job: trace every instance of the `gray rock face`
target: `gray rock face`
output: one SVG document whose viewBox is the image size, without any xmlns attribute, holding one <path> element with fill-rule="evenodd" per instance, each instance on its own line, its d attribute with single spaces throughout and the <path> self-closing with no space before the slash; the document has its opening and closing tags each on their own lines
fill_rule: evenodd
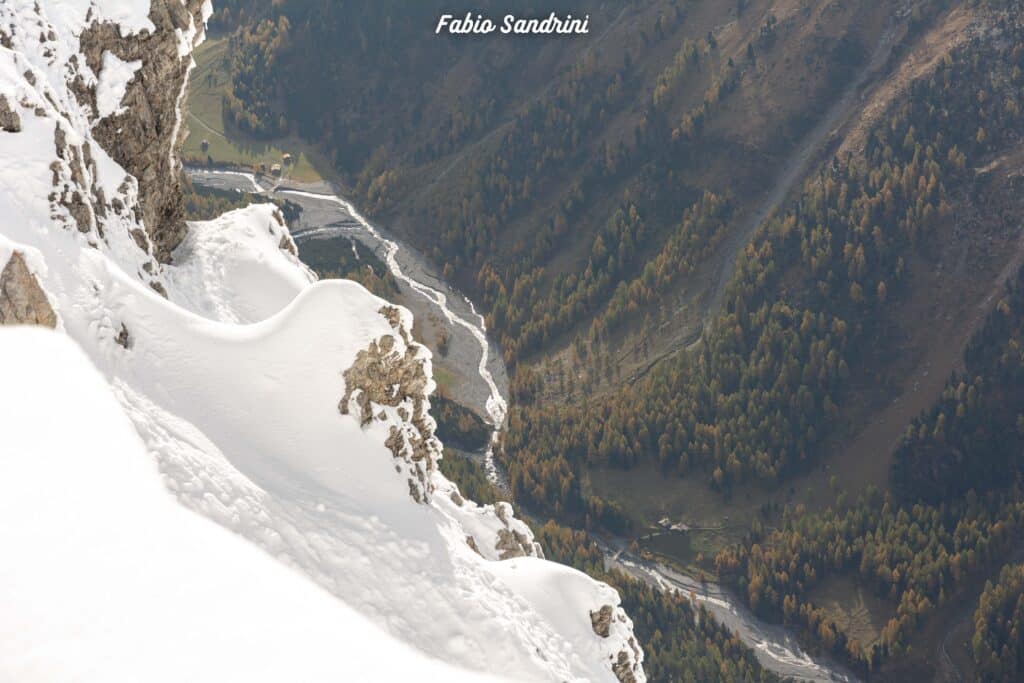
<svg viewBox="0 0 1024 683">
<path fill-rule="evenodd" d="M 377 406 L 397 407 L 404 424 L 400 427 L 392 424 L 385 445 L 397 460 L 407 463 L 410 496 L 418 503 L 427 502 L 432 490 L 427 474 L 436 468 L 436 461 L 440 453 L 440 445 L 434 435 L 434 423 L 428 417 L 426 407 L 426 389 L 428 382 L 423 360 L 417 357 L 419 347 L 402 324 L 398 310 L 386 305 L 378 312 L 386 318 L 405 344 L 404 354 L 398 351 L 395 337 L 386 335 L 372 342 L 368 348 L 359 352 L 353 366 L 343 373 L 346 389 L 339 406 L 340 414 L 349 415 L 354 404 L 363 427 L 376 420 L 387 421 L 385 412 L 373 413 Z"/>
<path fill-rule="evenodd" d="M 12 109 L 5 96 L 0 95 L 0 131 L 15 133 L 21 131 L 21 122 L 20 117 L 17 112 Z"/>
<path fill-rule="evenodd" d="M 639 664 L 640 651 L 634 638 L 630 637 L 628 643 L 630 650 L 620 650 L 612 665 L 612 670 L 618 680 L 622 683 L 636 683 Z M 597 611 L 591 611 L 590 616 L 593 632 L 601 638 L 608 638 L 611 633 L 611 627 L 616 610 L 611 604 L 605 604 Z M 620 609 L 617 620 L 624 622 L 626 618 Z"/>
<path fill-rule="evenodd" d="M 511 526 L 512 508 L 508 503 L 500 502 L 495 505 L 495 513 L 499 520 L 504 524 L 506 528 L 498 530 L 495 548 L 502 560 L 526 556 L 534 556 L 543 557 L 543 553 L 530 539 Z"/>
<path fill-rule="evenodd" d="M 590 616 L 593 630 L 597 635 L 603 638 L 609 637 L 613 611 L 612 605 L 603 605 L 598 611 L 590 613 Z"/>
<path fill-rule="evenodd" d="M 44 292 L 27 266 L 21 254 L 14 252 L 0 275 L 0 324 L 6 325 L 17 324 L 31 324 L 42 325 L 52 328 L 56 326 L 57 318 Z"/>
<path fill-rule="evenodd" d="M 177 30 L 187 33 L 192 26 L 202 33 L 201 12 L 202 0 L 152 0 L 149 17 L 157 29 L 154 33 L 145 32 L 124 38 L 113 23 L 94 23 L 81 34 L 80 44 L 88 66 L 97 74 L 101 72 L 104 52 L 109 51 L 123 61 L 141 60 L 142 64 L 129 84 L 122 101 L 123 111 L 98 121 L 93 128 L 93 136 L 115 160 L 138 179 L 142 217 L 158 260 L 168 262 L 172 251 L 184 238 L 186 230 L 179 169 L 170 151 L 180 143 L 187 126 L 177 120 L 184 117 L 182 92 L 185 86 L 191 54 L 179 58 Z M 80 103 L 97 114 L 94 89 L 72 83 L 72 89 Z"/>
<path fill-rule="evenodd" d="M 617 679 L 622 683 L 636 683 L 637 679 L 634 671 L 636 666 L 633 660 L 631 660 L 629 653 L 625 651 L 620 651 L 616 661 L 612 668 Z"/>
</svg>

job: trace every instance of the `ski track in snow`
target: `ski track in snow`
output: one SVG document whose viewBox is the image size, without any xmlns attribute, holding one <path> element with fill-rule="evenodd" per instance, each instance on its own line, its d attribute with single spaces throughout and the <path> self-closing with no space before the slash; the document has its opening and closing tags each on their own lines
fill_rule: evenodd
<svg viewBox="0 0 1024 683">
<path fill-rule="evenodd" d="M 273 187 L 268 190 L 259 185 L 253 174 L 236 171 L 215 171 L 216 174 L 244 177 L 252 184 L 254 194 L 286 194 L 335 203 L 345 209 L 353 219 L 380 243 L 384 245 L 386 262 L 393 275 L 439 308 L 450 324 L 457 324 L 469 331 L 477 341 L 481 349 L 481 357 L 478 367 L 478 373 L 487 385 L 490 393 L 485 407 L 493 429 L 491 440 L 485 454 L 485 468 L 488 479 L 493 483 L 498 483 L 498 474 L 494 459 L 494 449 L 507 414 L 507 404 L 487 366 L 490 355 L 490 345 L 487 337 L 485 320 L 468 297 L 463 299 L 478 320 L 476 325 L 452 311 L 447 304 L 447 295 L 405 274 L 397 260 L 396 256 L 400 248 L 396 242 L 386 238 L 348 201 L 336 195 Z M 325 227 L 316 229 L 292 232 L 295 239 L 307 236 L 344 233 L 344 229 L 336 227 Z"/>
</svg>

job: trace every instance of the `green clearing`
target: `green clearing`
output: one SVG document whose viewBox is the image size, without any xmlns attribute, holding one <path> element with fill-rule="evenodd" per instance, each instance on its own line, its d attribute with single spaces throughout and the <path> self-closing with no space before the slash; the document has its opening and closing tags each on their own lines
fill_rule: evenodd
<svg viewBox="0 0 1024 683">
<path fill-rule="evenodd" d="M 640 464 L 629 470 L 607 467 L 593 467 L 588 470 L 585 485 L 589 492 L 619 503 L 639 527 L 650 527 L 666 516 L 674 522 L 682 521 L 691 527 L 718 530 L 717 536 L 725 540 L 733 535 L 737 537 L 747 530 L 763 504 L 776 500 L 785 503 L 785 495 L 779 492 L 770 493 L 757 489 L 742 489 L 729 499 L 711 489 L 702 473 L 697 472 L 688 477 L 665 476 L 653 466 Z"/>
<path fill-rule="evenodd" d="M 435 362 L 432 369 L 433 373 L 433 377 L 438 388 L 439 393 L 446 395 L 451 395 L 453 389 L 456 385 L 456 378 L 452 372 L 441 367 Z"/>
<path fill-rule="evenodd" d="M 188 135 L 183 145 L 182 156 L 186 163 L 204 165 L 210 161 L 217 165 L 229 165 L 257 169 L 263 164 L 269 170 L 273 164 L 281 164 L 285 152 L 292 154 L 295 163 L 287 167 L 282 164 L 283 176 L 299 182 L 316 182 L 323 178 L 304 149 L 302 143 L 293 137 L 274 140 L 256 140 L 245 136 L 226 123 L 223 114 L 223 95 L 230 79 L 229 64 L 227 55 L 228 41 L 227 37 L 209 37 L 194 53 L 196 65 L 191 74 L 187 102 L 187 117 Z M 204 140 L 209 144 L 206 150 L 202 148 Z"/>
<path fill-rule="evenodd" d="M 686 478 L 665 477 L 654 467 L 639 465 L 629 470 L 597 466 L 588 470 L 584 486 L 587 492 L 618 503 L 637 525 L 640 547 L 696 577 L 701 572 L 714 579 L 714 556 L 723 547 L 738 542 L 764 503 L 772 498 L 782 499 L 782 494 L 769 495 L 759 491 L 754 495 L 739 493 L 730 500 L 710 489 L 705 478 L 698 473 Z M 690 527 L 689 532 L 649 533 L 665 516 L 675 523 L 682 521 Z"/>
<path fill-rule="evenodd" d="M 755 483 L 741 484 L 728 495 L 714 491 L 710 486 L 706 472 L 695 471 L 684 477 L 664 475 L 654 465 L 641 463 L 628 470 L 604 466 L 591 466 L 585 470 L 584 491 L 617 503 L 632 518 L 642 536 L 663 517 L 668 517 L 673 523 L 683 521 L 692 528 L 693 546 L 698 550 L 688 550 L 677 541 L 660 540 L 654 548 L 647 541 L 643 547 L 685 567 L 692 566 L 697 551 L 712 559 L 719 549 L 739 541 L 757 517 L 769 527 L 776 522 L 783 507 L 794 509 L 800 504 L 807 513 L 821 512 L 828 508 L 843 507 L 840 491 L 846 491 L 845 499 L 855 499 L 872 480 L 864 481 L 863 462 L 826 457 L 777 486 Z"/>
<path fill-rule="evenodd" d="M 639 540 L 641 549 L 665 560 L 683 569 L 685 573 L 695 578 L 702 576 L 712 580 L 717 580 L 714 563 L 715 554 L 719 548 L 734 540 L 731 529 L 715 530 L 700 529 L 687 532 L 669 532 L 656 534 Z"/>
<path fill-rule="evenodd" d="M 837 494 L 828 481 L 833 470 L 821 468 L 798 477 L 792 490 L 788 485 L 774 491 L 752 486 L 738 488 L 730 498 L 713 491 L 699 471 L 686 478 L 664 476 L 654 467 L 640 465 L 629 470 L 606 467 L 593 467 L 588 470 L 585 485 L 586 491 L 616 502 L 631 515 L 638 528 L 638 542 L 642 550 L 654 555 L 694 577 L 703 575 L 715 581 L 714 556 L 723 548 L 738 542 L 754 520 L 767 507 L 804 504 L 809 511 L 837 505 Z M 862 644 L 871 644 L 878 639 L 882 629 L 894 613 L 894 607 L 848 576 L 832 575 L 817 583 L 810 591 L 809 598 Z M 673 523 L 683 522 L 691 528 L 686 532 L 663 532 L 655 526 L 665 516 Z"/>
</svg>

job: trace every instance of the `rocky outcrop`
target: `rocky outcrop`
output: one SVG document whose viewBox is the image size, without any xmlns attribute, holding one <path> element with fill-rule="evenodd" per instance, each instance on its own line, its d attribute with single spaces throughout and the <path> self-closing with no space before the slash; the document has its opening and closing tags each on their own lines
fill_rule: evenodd
<svg viewBox="0 0 1024 683">
<path fill-rule="evenodd" d="M 637 683 L 637 672 L 641 670 L 642 654 L 639 649 L 634 638 L 630 636 L 627 641 L 629 649 L 620 650 L 612 663 L 612 670 L 618 680 L 622 683 Z M 613 619 L 626 624 L 627 617 L 621 608 L 617 608 L 605 603 L 599 610 L 590 612 L 590 617 L 592 628 L 595 634 L 602 638 L 610 638 L 612 631 Z"/>
<path fill-rule="evenodd" d="M 152 0 L 143 7 L 91 2 L 53 13 L 53 7 L 38 3 L 0 3 L 0 27 L 4 28 L 3 42 L 12 51 L 4 56 L 10 68 L 7 87 L 0 97 L 0 135 L 31 135 L 33 143 L 43 147 L 51 137 L 54 154 L 49 164 L 52 188 L 48 195 L 51 222 L 79 235 L 88 247 L 110 247 L 125 255 L 127 269 L 159 293 L 166 292 L 160 261 L 166 262 L 185 233 L 179 168 L 173 152 L 183 130 L 181 108 L 193 46 L 203 36 L 203 20 L 211 6 L 201 0 Z"/>
<path fill-rule="evenodd" d="M 636 667 L 635 661 L 626 650 L 618 652 L 618 657 L 612 668 L 617 679 L 622 683 L 637 683 L 637 679 L 635 671 Z"/>
<path fill-rule="evenodd" d="M 383 336 L 358 354 L 354 365 L 344 372 L 345 392 L 339 404 L 341 414 L 357 414 L 364 428 L 374 421 L 391 422 L 390 431 L 385 443 L 397 461 L 409 469 L 408 484 L 411 497 L 418 502 L 427 503 L 437 480 L 432 476 L 442 453 L 442 446 L 434 434 L 436 423 L 429 415 L 428 388 L 430 383 L 425 364 L 425 349 L 411 337 L 398 308 L 384 305 L 379 311 L 398 336 Z M 478 554 L 492 559 L 505 560 L 520 557 L 543 557 L 543 553 L 525 524 L 516 518 L 512 506 L 506 502 L 496 502 L 493 507 L 493 520 L 500 524 L 492 527 L 488 535 L 475 540 L 472 534 L 467 536 L 467 544 Z M 452 483 L 441 477 L 451 502 L 459 507 L 476 505 L 464 500 Z"/>
<path fill-rule="evenodd" d="M 389 425 L 385 445 L 392 453 L 399 471 L 407 473 L 410 496 L 419 503 L 427 503 L 435 490 L 437 463 L 442 453 L 442 446 L 434 434 L 436 423 L 429 414 L 428 391 L 430 387 L 425 349 L 411 337 L 398 308 L 385 305 L 378 311 L 388 322 L 396 334 L 383 336 L 371 342 L 369 347 L 359 352 L 353 365 L 343 373 L 345 390 L 338 407 L 340 414 L 357 416 L 364 428 L 377 421 Z M 516 519 L 511 504 L 499 501 L 493 507 L 493 525 L 486 536 L 475 539 L 472 534 L 467 536 L 467 543 L 477 554 L 494 559 L 505 560 L 520 557 L 544 557 L 525 524 Z M 450 500 L 458 507 L 474 504 L 465 501 L 453 484 L 441 477 L 442 484 Z"/>
<path fill-rule="evenodd" d="M 173 150 L 179 143 L 184 129 L 182 104 L 191 58 L 191 49 L 181 49 L 181 40 L 196 41 L 203 32 L 203 0 L 152 0 L 149 17 L 156 28 L 123 38 L 119 26 L 108 22 L 91 24 L 80 36 L 80 46 L 88 66 L 96 75 L 102 71 L 104 53 L 109 52 L 124 62 L 140 61 L 141 65 L 128 85 L 121 102 L 122 110 L 99 120 L 93 126 L 93 136 L 116 161 L 138 180 L 143 221 L 158 261 L 167 262 L 173 249 L 183 240 L 186 231 L 180 176 Z M 98 118 L 95 86 L 86 85 L 83 79 L 70 80 L 70 86 L 80 104 L 89 107 Z"/>
<path fill-rule="evenodd" d="M 618 652 L 612 663 L 612 670 L 618 680 L 622 683 L 637 683 L 637 672 L 641 670 L 642 655 L 633 636 L 629 636 L 626 643 L 629 647 Z M 623 610 L 608 604 L 600 606 L 599 610 L 590 612 L 590 617 L 592 628 L 595 634 L 602 638 L 610 638 L 612 631 L 613 621 L 617 620 L 622 624 L 626 624 L 628 620 Z"/>
<path fill-rule="evenodd" d="M 598 611 L 590 613 L 592 628 L 597 635 L 603 638 L 609 637 L 613 611 L 613 606 L 605 604 Z"/>
<path fill-rule="evenodd" d="M 0 131 L 15 133 L 21 131 L 21 122 L 20 117 L 17 112 L 13 110 L 6 97 L 0 94 Z"/>
<path fill-rule="evenodd" d="M 421 346 L 414 342 L 402 323 L 399 310 L 391 306 L 385 306 L 378 312 L 389 321 L 397 336 L 385 335 L 370 343 L 369 347 L 359 352 L 353 365 L 344 372 L 345 391 L 338 409 L 344 416 L 357 412 L 363 427 L 376 420 L 391 423 L 385 444 L 397 461 L 404 463 L 407 471 L 410 495 L 418 502 L 426 502 L 433 491 L 428 474 L 434 470 L 442 449 L 434 434 L 434 422 L 427 412 L 427 390 L 429 382 Z"/>
<path fill-rule="evenodd" d="M 535 556 L 544 557 L 542 553 L 531 537 L 512 523 L 514 515 L 511 505 L 505 502 L 500 502 L 495 505 L 495 515 L 503 523 L 504 528 L 498 529 L 495 548 L 498 553 L 498 557 L 502 560 L 525 556 Z"/>
<path fill-rule="evenodd" d="M 434 434 L 435 423 L 428 413 L 429 405 L 427 393 L 429 385 L 424 348 L 412 338 L 402 321 L 400 312 L 395 306 L 383 306 L 378 312 L 385 317 L 395 334 L 384 336 L 371 342 L 369 347 L 357 353 L 351 368 L 344 372 L 345 390 L 338 405 L 340 414 L 357 416 L 361 425 L 366 427 L 376 421 L 390 425 L 385 443 L 395 460 L 397 471 L 407 473 L 410 496 L 418 503 L 428 503 L 438 478 L 434 477 L 441 454 L 441 445 Z M 475 553 L 489 559 L 507 560 L 519 557 L 545 557 L 543 552 L 524 523 L 516 518 L 511 504 L 500 502 L 495 504 L 492 519 L 496 523 L 478 538 L 468 535 L 465 541 Z M 462 498 L 454 484 L 440 476 L 442 490 L 457 507 L 476 506 Z"/>
<path fill-rule="evenodd" d="M 54 328 L 57 322 L 57 318 L 45 294 L 20 253 L 14 251 L 0 275 L 0 324 L 6 325 L 15 324 L 34 324 Z"/>
</svg>

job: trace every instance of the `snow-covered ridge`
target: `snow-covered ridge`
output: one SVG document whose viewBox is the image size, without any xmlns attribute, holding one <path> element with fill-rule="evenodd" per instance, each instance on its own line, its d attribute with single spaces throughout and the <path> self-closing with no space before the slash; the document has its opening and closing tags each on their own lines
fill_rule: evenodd
<svg viewBox="0 0 1024 683">
<path fill-rule="evenodd" d="M 0 541 L 5 559 L 1 561 L 0 676 L 6 680 L 200 681 L 209 680 L 482 680 L 479 675 L 454 669 L 388 636 L 376 624 L 231 533 L 187 511 L 166 494 L 150 455 L 106 382 L 69 337 L 23 328 L 0 328 L 0 347 L 17 362 L 4 363 L 5 384 L 0 396 L 5 457 L 0 458 Z M 11 523 L 30 514 L 33 523 Z"/>
<path fill-rule="evenodd" d="M 298 260 L 285 223 L 271 205 L 256 205 L 176 233 L 171 223 L 153 226 L 149 216 L 173 217 L 177 184 L 173 147 L 180 125 L 180 91 L 209 5 L 188 0 L 9 0 L 0 4 L 0 311 L 0 322 L 33 322 L 57 328 L 53 332 L 0 330 L 0 440 L 5 440 L 0 458 L 0 678 L 19 680 L 207 680 L 216 678 L 333 680 L 480 679 L 485 673 L 516 680 L 643 681 L 642 655 L 615 591 L 569 568 L 544 561 L 530 531 L 508 505 L 480 506 L 466 500 L 436 467 L 441 454 L 428 405 L 433 386 L 430 352 L 410 338 L 411 315 L 348 281 L 317 281 Z M 161 78 L 174 87 L 157 95 Z"/>
</svg>

